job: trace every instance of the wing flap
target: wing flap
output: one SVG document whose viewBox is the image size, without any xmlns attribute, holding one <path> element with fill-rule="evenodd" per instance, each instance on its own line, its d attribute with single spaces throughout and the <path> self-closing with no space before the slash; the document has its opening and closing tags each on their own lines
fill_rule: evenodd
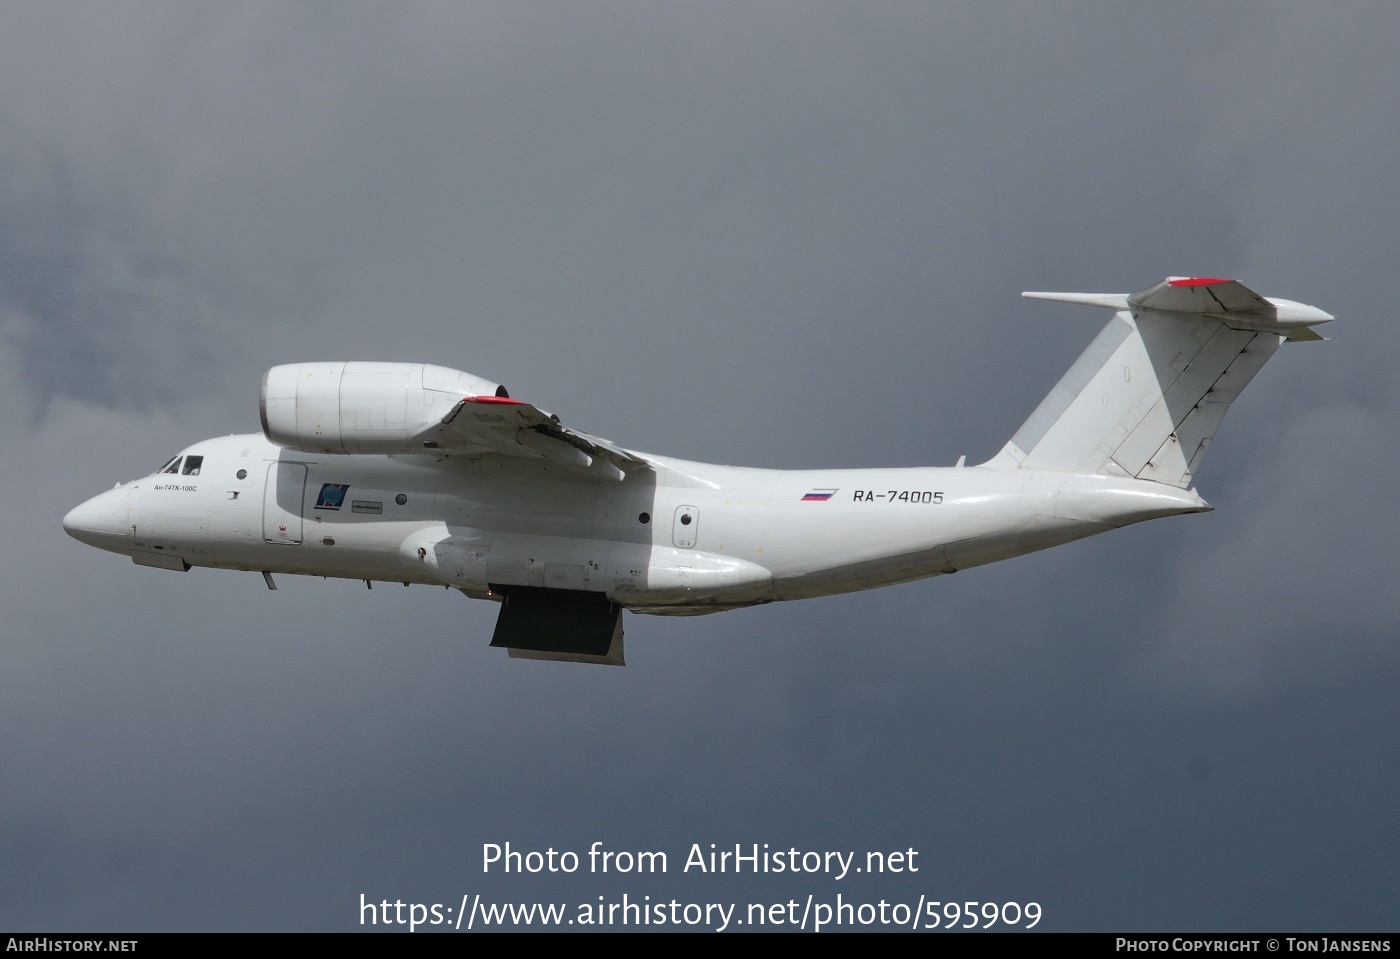
<svg viewBox="0 0 1400 959">
<path fill-rule="evenodd" d="M 494 453 L 553 461 L 582 472 L 599 474 L 621 480 L 629 470 L 650 467 L 645 459 L 604 439 L 564 427 L 558 418 L 525 401 L 501 396 L 468 396 L 457 402 L 441 421 L 417 437 L 425 448 L 464 453 Z"/>
</svg>

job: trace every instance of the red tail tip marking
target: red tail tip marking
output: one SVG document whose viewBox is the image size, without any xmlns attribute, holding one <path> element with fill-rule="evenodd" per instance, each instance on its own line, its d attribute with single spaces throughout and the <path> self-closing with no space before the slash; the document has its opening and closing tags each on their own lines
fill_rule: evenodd
<svg viewBox="0 0 1400 959">
<path fill-rule="evenodd" d="M 1207 286 L 1221 283 L 1232 282 L 1226 278 L 1206 277 L 1190 277 L 1170 280 L 1169 285 L 1176 287 L 1192 287 Z"/>
</svg>

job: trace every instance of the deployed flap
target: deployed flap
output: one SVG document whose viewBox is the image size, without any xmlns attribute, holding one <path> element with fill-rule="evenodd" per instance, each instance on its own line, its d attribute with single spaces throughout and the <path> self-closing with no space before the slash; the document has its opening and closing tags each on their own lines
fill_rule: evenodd
<svg viewBox="0 0 1400 959">
<path fill-rule="evenodd" d="M 505 596 L 490 645 L 509 649 L 513 657 L 581 662 L 609 665 L 625 665 L 623 660 L 621 607 L 609 601 L 605 593 L 526 586 L 494 586 L 493 590 Z"/>
<path fill-rule="evenodd" d="M 467 452 L 491 452 L 551 460 L 581 471 L 595 471 L 619 480 L 627 470 L 649 466 L 646 460 L 603 439 L 564 427 L 558 418 L 526 402 L 503 396 L 468 396 L 457 403 L 439 423 L 420 433 L 416 438 L 427 448 Z"/>
</svg>

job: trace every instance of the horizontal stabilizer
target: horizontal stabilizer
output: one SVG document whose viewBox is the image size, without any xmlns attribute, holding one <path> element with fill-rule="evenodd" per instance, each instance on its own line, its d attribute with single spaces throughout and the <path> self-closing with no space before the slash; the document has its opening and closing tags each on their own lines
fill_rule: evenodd
<svg viewBox="0 0 1400 959">
<path fill-rule="evenodd" d="M 1106 308 L 1117 310 L 1124 310 L 1129 309 L 1129 294 L 1098 294 L 1076 293 L 1034 292 L 1022 292 L 1023 298 L 1035 299 Z"/>
<path fill-rule="evenodd" d="M 1026 298 L 1121 310 L 1196 314 L 1224 319 L 1231 328 L 1284 333 L 1332 321 L 1335 317 L 1317 308 L 1290 300 L 1260 296 L 1236 281 L 1221 278 L 1171 277 L 1153 287 L 1135 294 L 1110 294 L 1035 292 L 1021 293 Z M 1301 334 L 1288 336 L 1293 341 L 1322 340 L 1322 336 Z"/>
<path fill-rule="evenodd" d="M 1263 297 L 1236 281 L 1218 278 L 1171 277 L 1152 287 L 1129 297 L 1130 308 L 1136 313 L 1146 310 L 1159 312 L 1192 314 L 1220 319 L 1230 328 L 1287 334 L 1294 329 L 1330 322 L 1335 317 L 1314 307 L 1289 300 Z"/>
<path fill-rule="evenodd" d="M 1132 295 L 1129 301 L 1134 308 L 1173 312 L 1208 314 L 1242 314 L 1270 311 L 1270 305 L 1265 299 L 1236 281 L 1220 278 L 1170 277 L 1150 288 Z"/>
</svg>

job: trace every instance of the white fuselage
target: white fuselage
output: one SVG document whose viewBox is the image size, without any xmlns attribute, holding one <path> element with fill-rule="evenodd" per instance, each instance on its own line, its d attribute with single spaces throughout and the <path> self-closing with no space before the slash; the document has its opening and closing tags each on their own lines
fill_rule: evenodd
<svg viewBox="0 0 1400 959">
<path fill-rule="evenodd" d="M 652 469 L 632 470 L 623 479 L 593 478 L 545 461 L 503 456 L 394 456 L 317 454 L 279 448 L 257 434 L 204 440 L 181 455 L 202 457 L 197 473 L 160 473 L 121 485 L 86 502 L 64 518 L 65 529 L 86 543 L 130 555 L 139 564 L 175 569 L 193 566 L 455 586 L 473 597 L 490 597 L 494 586 L 535 586 L 600 592 L 636 612 L 687 614 L 864 589 L 922 578 L 1020 555 L 1143 520 L 1209 508 L 1194 491 L 1130 478 L 993 467 L 781 471 L 720 466 L 645 455 Z"/>
</svg>

